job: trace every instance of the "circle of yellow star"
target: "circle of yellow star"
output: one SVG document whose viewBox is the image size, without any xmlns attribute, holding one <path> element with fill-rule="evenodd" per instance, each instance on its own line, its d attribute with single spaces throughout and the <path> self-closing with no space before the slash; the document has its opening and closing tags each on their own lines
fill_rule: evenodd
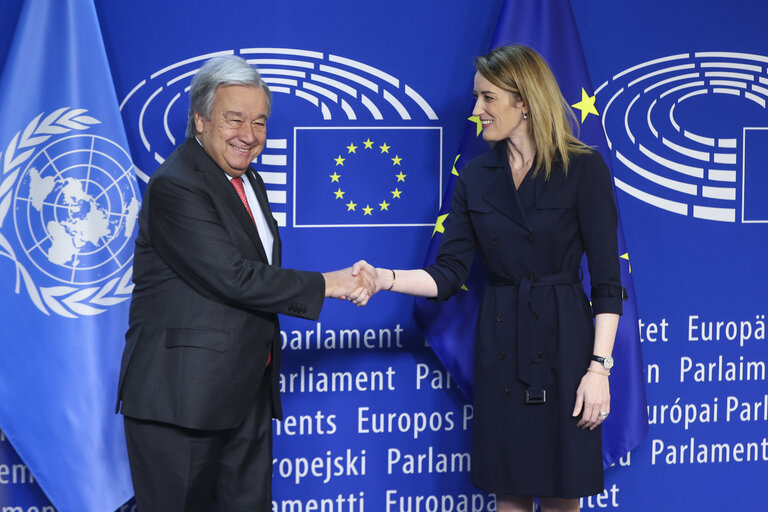
<svg viewBox="0 0 768 512">
<path fill-rule="evenodd" d="M 399 166 L 402 159 L 399 155 L 396 155 L 393 159 L 392 157 L 393 165 L 397 165 Z"/>
<path fill-rule="evenodd" d="M 337 174 L 334 170 L 334 174 L 328 176 L 330 177 L 332 182 L 339 182 L 339 179 L 341 175 Z"/>
<path fill-rule="evenodd" d="M 356 146 L 352 143 L 350 143 L 350 145 L 346 147 L 348 149 L 348 153 L 356 153 L 357 146 Z"/>
<path fill-rule="evenodd" d="M 379 146 L 381 150 L 381 153 L 388 153 L 390 148 L 385 142 L 383 145 Z"/>
<path fill-rule="evenodd" d="M 373 207 L 372 209 L 369 205 L 365 205 L 367 206 L 363 208 L 364 213 L 364 217 L 366 215 L 372 215 L 372 213 Z"/>
<path fill-rule="evenodd" d="M 334 192 L 335 196 L 335 198 L 342 198 L 343 200 L 343 196 L 345 192 L 343 191 L 339 188 L 338 190 Z"/>
<path fill-rule="evenodd" d="M 364 149 L 372 149 L 374 142 L 372 141 L 368 138 L 367 140 L 363 142 L 364 146 Z"/>
<path fill-rule="evenodd" d="M 402 191 L 398 190 L 398 188 L 395 188 L 395 190 L 391 191 L 393 198 L 400 198 Z"/>
<path fill-rule="evenodd" d="M 399 182 L 404 182 L 405 178 L 408 175 L 403 174 L 403 173 L 401 170 L 400 173 L 396 175 L 398 183 Z"/>
<path fill-rule="evenodd" d="M 348 211 L 355 211 L 355 206 L 356 208 L 357 204 L 350 200 L 350 202 L 346 204 Z"/>
</svg>

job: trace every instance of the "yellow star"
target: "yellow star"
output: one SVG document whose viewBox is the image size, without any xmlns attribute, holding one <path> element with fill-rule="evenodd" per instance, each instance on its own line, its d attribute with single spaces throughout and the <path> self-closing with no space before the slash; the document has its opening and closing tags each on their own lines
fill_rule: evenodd
<svg viewBox="0 0 768 512">
<path fill-rule="evenodd" d="M 371 142 L 369 138 L 367 140 L 363 142 L 364 146 L 365 146 L 364 149 L 371 149 L 374 143 L 372 140 Z"/>
<path fill-rule="evenodd" d="M 340 175 L 339 175 L 334 171 L 335 172 L 331 175 L 329 175 L 331 179 L 332 182 L 339 182 Z"/>
<path fill-rule="evenodd" d="M 364 213 L 364 217 L 366 215 L 372 215 L 372 213 L 371 213 L 373 209 L 368 205 L 365 205 L 367 206 L 363 208 Z"/>
<path fill-rule="evenodd" d="M 629 262 L 629 258 L 628 253 L 623 253 L 625 254 L 620 255 L 620 259 L 624 259 L 627 260 L 628 264 L 628 270 L 631 275 L 631 263 Z"/>
<path fill-rule="evenodd" d="M 469 291 L 466 285 L 464 284 L 462 284 L 460 288 L 461 290 L 465 291 Z"/>
<path fill-rule="evenodd" d="M 399 155 L 396 155 L 393 159 L 392 157 L 393 165 L 397 165 L 399 166 L 402 159 Z"/>
<path fill-rule="evenodd" d="M 479 136 L 482 131 L 482 123 L 479 117 L 480 116 L 472 116 L 467 119 L 470 121 L 476 123 L 476 136 Z"/>
<path fill-rule="evenodd" d="M 401 170 L 400 173 L 396 175 L 398 183 L 399 182 L 404 182 L 405 178 L 408 175 L 403 174 L 403 173 Z"/>
<path fill-rule="evenodd" d="M 459 174 L 457 170 L 456 169 L 456 164 L 461 155 L 462 154 L 458 154 L 455 158 L 452 169 L 451 173 L 454 175 L 458 176 Z"/>
<path fill-rule="evenodd" d="M 334 159 L 336 163 L 337 166 L 341 165 L 342 166 L 345 159 L 343 158 L 339 155 L 338 157 Z"/>
<path fill-rule="evenodd" d="M 436 221 L 434 230 L 433 231 L 433 236 L 437 233 L 444 233 L 444 222 L 446 218 L 447 218 L 449 214 L 439 215 Z"/>
<path fill-rule="evenodd" d="M 580 110 L 581 112 L 581 122 L 583 123 L 587 117 L 590 113 L 599 116 L 599 114 L 595 106 L 595 96 L 588 96 L 588 95 L 584 88 L 582 88 L 582 97 L 581 101 L 571 106 Z"/>
<path fill-rule="evenodd" d="M 356 146 L 352 143 L 350 143 L 350 145 L 346 147 L 348 149 L 348 153 L 356 153 L 357 146 Z"/>
<path fill-rule="evenodd" d="M 355 211 L 355 206 L 356 208 L 357 204 L 350 200 L 350 202 L 346 204 L 348 211 Z"/>
<path fill-rule="evenodd" d="M 402 191 L 399 191 L 398 188 L 395 188 L 395 190 L 391 191 L 393 198 L 400 198 Z"/>
<path fill-rule="evenodd" d="M 379 205 L 381 209 L 381 211 L 388 211 L 389 203 L 386 202 L 386 200 L 382 201 L 384 202 L 379 203 Z"/>
<path fill-rule="evenodd" d="M 345 192 L 343 191 L 339 188 L 335 193 L 334 191 L 335 197 L 336 198 L 342 198 L 343 200 L 343 196 Z"/>
<path fill-rule="evenodd" d="M 385 143 L 381 146 L 379 146 L 381 150 L 381 153 L 388 153 L 390 146 L 386 145 L 386 143 Z"/>
</svg>

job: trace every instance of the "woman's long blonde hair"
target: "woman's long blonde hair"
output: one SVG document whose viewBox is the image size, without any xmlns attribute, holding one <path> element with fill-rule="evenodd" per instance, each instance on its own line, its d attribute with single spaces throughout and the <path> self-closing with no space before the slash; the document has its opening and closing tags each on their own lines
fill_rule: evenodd
<svg viewBox="0 0 768 512">
<path fill-rule="evenodd" d="M 572 126 L 578 130 L 578 123 L 575 114 L 563 97 L 553 74 L 543 57 L 530 47 L 519 45 L 509 45 L 494 49 L 489 54 L 475 58 L 475 67 L 480 74 L 494 85 L 513 94 L 517 98 L 522 99 L 528 109 L 528 132 L 534 144 L 538 162 L 532 172 L 534 176 L 543 170 L 546 180 L 550 177 L 553 162 L 558 156 L 562 159 L 564 171 L 567 173 L 571 155 L 590 152 L 590 148 L 581 142 L 573 133 Z"/>
</svg>

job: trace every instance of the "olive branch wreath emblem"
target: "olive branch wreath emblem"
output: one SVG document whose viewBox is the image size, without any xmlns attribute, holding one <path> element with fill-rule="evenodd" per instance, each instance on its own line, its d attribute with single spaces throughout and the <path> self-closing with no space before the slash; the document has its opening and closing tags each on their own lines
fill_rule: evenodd
<svg viewBox="0 0 768 512">
<path fill-rule="evenodd" d="M 67 318 L 77 318 L 81 316 L 92 316 L 105 312 L 107 307 L 120 303 L 129 298 L 133 288 L 131 281 L 132 273 L 132 265 L 121 276 L 116 277 L 101 286 L 81 288 L 70 286 L 37 286 L 29 273 L 17 257 L 12 245 L 0 230 L 0 256 L 4 256 L 14 261 L 16 273 L 15 293 L 19 294 L 22 282 L 34 305 L 46 315 L 54 313 Z M 54 111 L 43 118 L 46 113 L 41 113 L 28 124 L 23 131 L 17 132 L 4 151 L 0 153 L 0 228 L 9 212 L 13 197 L 12 190 L 21 173 L 21 167 L 33 154 L 36 148 L 48 140 L 51 136 L 64 134 L 74 130 L 85 130 L 101 121 L 85 114 L 88 110 L 65 107 Z"/>
</svg>

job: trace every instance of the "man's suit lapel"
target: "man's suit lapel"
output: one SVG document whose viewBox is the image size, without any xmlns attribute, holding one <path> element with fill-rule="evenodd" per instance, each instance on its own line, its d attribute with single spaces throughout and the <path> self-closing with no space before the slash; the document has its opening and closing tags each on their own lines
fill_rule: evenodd
<svg viewBox="0 0 768 512">
<path fill-rule="evenodd" d="M 522 226 L 530 232 L 531 228 L 527 217 L 510 177 L 511 171 L 509 167 L 503 142 L 498 144 L 494 150 L 486 154 L 480 165 L 487 170 L 484 174 L 487 184 L 482 195 L 483 199 L 500 212 Z"/>
<path fill-rule="evenodd" d="M 227 208 L 231 210 L 237 221 L 256 247 L 264 262 L 268 261 L 256 227 L 234 188 L 225 174 L 204 150 L 196 140 L 192 138 L 187 140 L 188 146 L 202 172 L 209 189 L 223 201 Z M 260 202 L 262 201 L 256 187 L 253 187 Z M 271 219 L 271 214 L 267 219 Z"/>
</svg>

